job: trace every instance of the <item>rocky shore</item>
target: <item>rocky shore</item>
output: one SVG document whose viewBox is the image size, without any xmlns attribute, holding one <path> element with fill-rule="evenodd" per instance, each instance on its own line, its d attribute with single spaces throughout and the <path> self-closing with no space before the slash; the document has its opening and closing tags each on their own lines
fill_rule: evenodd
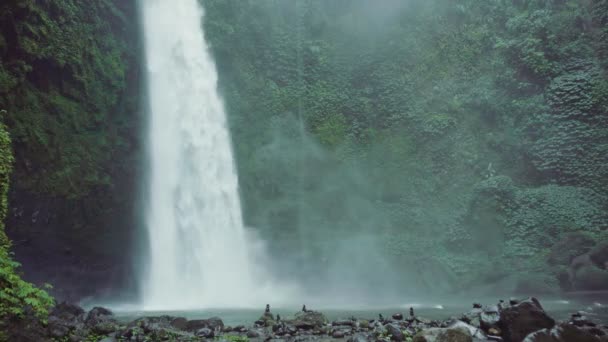
<svg viewBox="0 0 608 342">
<path fill-rule="evenodd" d="M 108 308 L 96 307 L 87 312 L 79 306 L 66 303 L 58 304 L 52 311 L 46 324 L 33 320 L 23 320 L 10 326 L 8 333 L 10 341 L 101 341 L 105 342 L 122 341 L 199 341 L 212 340 L 229 342 L 266 341 L 274 340 L 278 342 L 339 340 L 351 342 L 381 341 L 390 342 L 466 342 L 470 341 L 541 342 L 593 342 L 608 341 L 608 322 L 598 322 L 586 317 L 584 312 L 573 313 L 568 321 L 557 321 L 550 317 L 536 298 L 531 297 L 523 300 L 500 301 L 495 305 L 473 304 L 472 310 L 461 315 L 443 320 L 428 320 L 417 316 L 412 307 L 407 313 L 396 313 L 389 317 L 380 316 L 372 320 L 350 317 L 330 322 L 323 313 L 305 309 L 291 317 L 275 316 L 268 305 L 259 319 L 249 326 L 226 326 L 220 317 L 191 320 L 182 317 L 164 316 L 138 318 L 127 323 L 120 322 Z"/>
</svg>

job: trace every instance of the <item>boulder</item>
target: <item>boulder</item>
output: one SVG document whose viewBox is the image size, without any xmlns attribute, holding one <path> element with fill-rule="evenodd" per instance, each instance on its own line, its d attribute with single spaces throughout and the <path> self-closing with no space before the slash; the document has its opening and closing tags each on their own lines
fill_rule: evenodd
<svg viewBox="0 0 608 342">
<path fill-rule="evenodd" d="M 255 338 L 260 337 L 260 333 L 257 331 L 252 329 L 248 331 L 246 335 L 249 338 Z"/>
<path fill-rule="evenodd" d="M 348 342 L 367 342 L 371 340 L 368 335 L 363 334 L 359 333 L 350 337 L 347 341 Z"/>
<path fill-rule="evenodd" d="M 555 325 L 555 321 L 547 315 L 537 299 L 532 297 L 504 309 L 500 313 L 500 320 L 498 325 L 502 331 L 503 337 L 506 342 L 515 342 L 522 341 L 528 335 L 533 332 L 544 329 L 550 329 Z"/>
<path fill-rule="evenodd" d="M 146 317 L 138 319 L 129 323 L 126 328 L 119 332 L 116 337 L 118 340 L 137 341 L 149 341 L 164 340 L 169 338 L 173 338 L 173 340 L 190 340 L 194 338 L 194 334 L 189 332 L 182 331 L 172 326 L 172 322 L 176 321 L 176 317 L 168 316 L 158 316 L 154 317 Z"/>
<path fill-rule="evenodd" d="M 487 337 L 483 330 L 479 328 L 465 323 L 460 321 L 456 321 L 451 324 L 446 328 L 451 329 L 462 329 L 468 331 L 471 336 L 476 339 L 483 340 L 487 339 Z"/>
<path fill-rule="evenodd" d="M 209 338 L 213 338 L 215 335 L 213 330 L 207 327 L 204 327 L 196 331 L 195 335 L 198 337 Z"/>
<path fill-rule="evenodd" d="M 413 342 L 472 342 L 473 338 L 471 334 L 468 329 L 461 327 L 451 327 L 447 328 L 432 328 L 423 330 L 414 336 Z"/>
<path fill-rule="evenodd" d="M 193 320 L 189 320 L 186 325 L 185 330 L 189 332 L 194 332 L 198 331 L 203 328 L 208 328 L 214 331 L 220 331 L 223 329 L 224 325 L 223 321 L 217 317 L 213 317 L 208 319 Z"/>
<path fill-rule="evenodd" d="M 574 325 L 566 324 L 561 324 L 550 329 L 543 329 L 532 333 L 525 337 L 524 342 L 599 342 L 601 341 L 599 337 Z"/>
<path fill-rule="evenodd" d="M 394 320 L 398 320 L 399 321 L 403 320 L 403 315 L 400 313 L 396 313 L 392 315 L 392 317 Z"/>
<path fill-rule="evenodd" d="M 332 326 L 354 326 L 355 324 L 355 322 L 351 320 L 341 319 L 332 322 Z"/>
<path fill-rule="evenodd" d="M 118 324 L 114 317 L 112 312 L 108 309 L 101 307 L 94 307 L 87 315 L 85 321 L 85 325 L 93 332 L 100 335 L 105 335 L 115 331 L 118 329 Z"/>
<path fill-rule="evenodd" d="M 483 309 L 480 313 L 479 320 L 481 328 L 486 332 L 493 328 L 497 328 L 500 318 L 499 310 L 498 306 L 488 306 Z"/>
<path fill-rule="evenodd" d="M 389 324 L 385 325 L 386 332 L 391 336 L 391 340 L 399 342 L 404 341 L 405 337 L 399 326 L 395 324 Z"/>
<path fill-rule="evenodd" d="M 173 328 L 180 330 L 186 330 L 187 325 L 188 321 L 186 318 L 182 317 L 177 317 L 173 319 L 170 324 Z"/>
<path fill-rule="evenodd" d="M 320 328 L 324 326 L 324 325 L 328 323 L 327 319 L 322 313 L 314 311 L 307 311 L 305 312 L 300 312 L 295 315 L 295 319 L 289 321 L 288 323 L 294 326 L 299 329 L 311 330 L 316 328 Z"/>
<path fill-rule="evenodd" d="M 84 317 L 85 311 L 80 307 L 76 305 L 64 302 L 55 306 L 50 313 L 48 320 L 48 327 L 49 335 L 53 338 L 60 339 L 87 328 L 84 323 Z"/>
<path fill-rule="evenodd" d="M 276 324 L 276 322 L 274 316 L 269 312 L 265 312 L 255 323 L 260 326 L 269 327 L 271 327 Z"/>
<path fill-rule="evenodd" d="M 332 337 L 335 338 L 343 338 L 345 337 L 345 333 L 341 330 L 334 330 L 332 333 Z"/>
</svg>

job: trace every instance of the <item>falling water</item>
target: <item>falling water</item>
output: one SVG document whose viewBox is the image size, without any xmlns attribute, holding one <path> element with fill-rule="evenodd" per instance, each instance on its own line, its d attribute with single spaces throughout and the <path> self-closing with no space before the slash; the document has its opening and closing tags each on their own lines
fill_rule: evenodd
<svg viewBox="0 0 608 342">
<path fill-rule="evenodd" d="M 234 166 L 229 133 L 226 126 L 226 114 L 216 88 L 217 72 L 205 40 L 202 26 L 203 10 L 196 0 L 144 0 L 142 6 L 146 51 L 150 123 L 148 131 L 150 163 L 149 196 L 146 216 L 149 239 L 149 265 L 147 273 L 143 278 L 143 300 L 145 309 L 179 309 L 213 307 L 240 307 L 263 303 L 266 298 L 260 295 L 262 270 L 255 268 L 251 237 L 247 237 L 242 218 L 238 190 L 238 181 Z"/>
</svg>

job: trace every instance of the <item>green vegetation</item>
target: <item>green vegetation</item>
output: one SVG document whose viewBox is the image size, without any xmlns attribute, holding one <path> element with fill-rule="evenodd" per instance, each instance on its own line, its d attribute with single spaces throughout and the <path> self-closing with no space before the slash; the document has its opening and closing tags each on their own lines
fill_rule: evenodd
<svg viewBox="0 0 608 342">
<path fill-rule="evenodd" d="M 608 198 L 608 109 L 606 56 L 608 16 L 608 1 L 538 0 L 513 1 L 443 0 L 386 1 L 379 4 L 362 1 L 239 1 L 203 0 L 206 10 L 205 29 L 219 67 L 221 86 L 230 116 L 247 222 L 266 234 L 278 256 L 294 250 L 301 252 L 294 259 L 305 266 L 297 274 L 324 273 L 333 280 L 373 287 L 383 282 L 399 282 L 414 290 L 459 290 L 481 283 L 515 283 L 517 287 L 535 290 L 528 279 L 539 278 L 537 284 L 557 284 L 558 272 L 546 263 L 551 246 L 573 232 L 584 232 L 597 243 L 606 237 Z M 344 269 L 354 264 L 367 271 L 367 279 L 351 278 Z M 386 256 L 393 266 L 385 266 Z"/>
<path fill-rule="evenodd" d="M 107 275 L 108 269 L 123 267 L 130 262 L 124 253 L 126 244 L 130 244 L 138 185 L 136 178 L 140 164 L 139 127 L 143 126 L 139 113 L 139 43 L 136 1 L 108 0 L 83 1 L 71 0 L 5 0 L 0 6 L 0 106 L 8 111 L 5 120 L 13 141 L 15 160 L 10 196 L 11 212 L 19 212 L 19 217 L 9 216 L 8 235 L 31 243 L 18 247 L 20 259 L 45 261 L 45 265 L 34 265 L 41 274 L 25 274 L 43 280 L 61 273 L 56 271 L 67 263 L 88 265 L 106 272 L 105 279 L 111 281 Z M 60 291 L 66 286 L 82 286 L 68 291 L 95 291 L 82 279 L 61 279 L 51 279 L 58 286 L 54 291 Z M 64 260 L 71 255 L 76 261 Z M 124 241 L 125 245 L 117 244 L 116 240 Z"/>
<path fill-rule="evenodd" d="M 3 124 L 0 124 L 0 342 L 6 338 L 2 332 L 6 328 L 5 324 L 10 324 L 10 320 L 22 318 L 26 315 L 26 310 L 32 310 L 32 313 L 44 322 L 48 314 L 48 311 L 54 303 L 53 299 L 44 291 L 21 279 L 18 273 L 19 263 L 12 260 L 9 250 L 10 248 L 10 242 L 4 232 L 4 226 L 3 222 L 7 212 L 7 196 L 9 185 L 9 179 L 12 169 L 13 160 L 10 137 Z"/>
</svg>

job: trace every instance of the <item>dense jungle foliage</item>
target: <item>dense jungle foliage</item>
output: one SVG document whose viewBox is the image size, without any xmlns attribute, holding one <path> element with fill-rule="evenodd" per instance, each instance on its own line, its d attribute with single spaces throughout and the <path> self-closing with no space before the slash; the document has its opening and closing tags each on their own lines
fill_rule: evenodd
<svg viewBox="0 0 608 342">
<path fill-rule="evenodd" d="M 608 1 L 551 0 L 489 1 L 466 0 L 454 1 L 238 1 L 206 0 L 205 29 L 219 68 L 221 86 L 229 113 L 248 224 L 261 230 L 276 253 L 295 248 L 300 267 L 292 275 L 322 274 L 346 285 L 355 281 L 371 287 L 394 279 L 411 289 L 456 290 L 490 283 L 513 290 L 597 289 L 607 287 L 608 272 L 595 267 L 581 270 L 575 280 L 567 277 L 568 262 L 608 238 L 608 62 Z M 363 264 L 369 277 L 365 280 L 356 277 Z M 386 254 L 394 264 L 385 265 Z"/>
<path fill-rule="evenodd" d="M 8 111 L 3 116 L 12 138 L 15 157 L 7 221 L 7 233 L 14 241 L 14 251 L 28 278 L 38 283 L 47 282 L 57 285 L 53 291 L 64 298 L 72 293 L 76 298 L 94 293 L 94 288 L 110 287 L 131 262 L 129 253 L 125 252 L 133 230 L 134 206 L 138 184 L 134 180 L 138 173 L 140 153 L 138 149 L 141 118 L 138 113 L 139 101 L 139 38 L 135 1 L 109 0 L 86 1 L 66 0 L 4 0 L 0 5 L 0 108 Z"/>
<path fill-rule="evenodd" d="M 6 337 L 4 333 L 7 324 L 10 324 L 13 319 L 26 316 L 26 310 L 37 316 L 40 319 L 44 320 L 48 314 L 48 311 L 54 303 L 53 299 L 43 290 L 36 288 L 31 284 L 22 280 L 17 271 L 19 266 L 17 262 L 11 260 L 10 249 L 11 244 L 4 231 L 4 220 L 8 209 L 7 198 L 9 186 L 9 180 L 12 169 L 13 159 L 11 144 L 11 140 L 3 124 L 0 124 L 0 341 L 5 341 Z"/>
</svg>

